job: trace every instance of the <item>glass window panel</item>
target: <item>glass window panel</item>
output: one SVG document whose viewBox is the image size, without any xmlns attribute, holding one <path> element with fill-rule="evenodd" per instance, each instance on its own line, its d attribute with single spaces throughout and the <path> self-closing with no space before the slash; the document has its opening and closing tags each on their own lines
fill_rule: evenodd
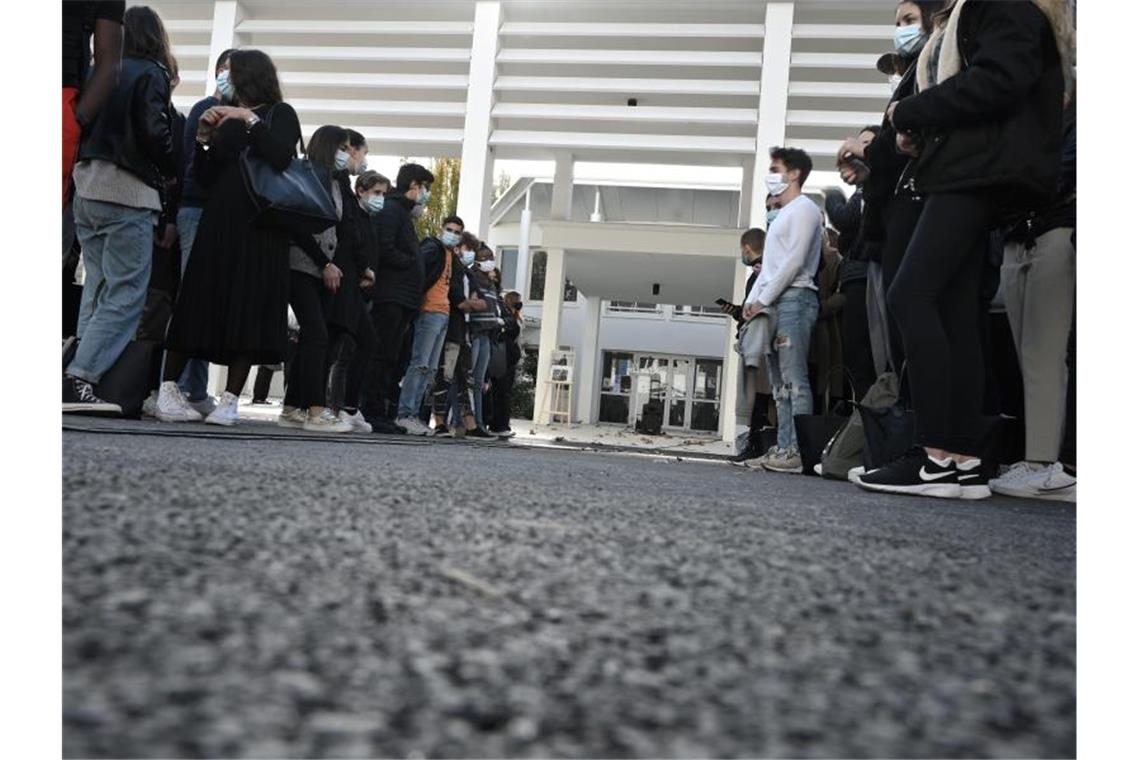
<svg viewBox="0 0 1140 760">
<path fill-rule="evenodd" d="M 624 424 L 628 424 L 629 418 L 629 400 L 628 396 L 609 394 L 602 394 L 600 400 L 599 421 Z"/>
<path fill-rule="evenodd" d="M 632 368 L 633 355 L 629 353 L 605 351 L 603 355 L 603 367 L 601 389 L 602 393 L 629 393 L 631 386 L 630 372 Z"/>
<path fill-rule="evenodd" d="M 719 400 L 720 396 L 720 391 L 722 367 L 722 361 L 710 359 L 696 359 L 696 372 L 693 399 Z"/>
<path fill-rule="evenodd" d="M 716 431 L 719 426 L 719 415 L 718 404 L 712 402 L 702 401 L 695 401 L 693 405 L 691 425 L 691 429 L 702 431 Z"/>
</svg>

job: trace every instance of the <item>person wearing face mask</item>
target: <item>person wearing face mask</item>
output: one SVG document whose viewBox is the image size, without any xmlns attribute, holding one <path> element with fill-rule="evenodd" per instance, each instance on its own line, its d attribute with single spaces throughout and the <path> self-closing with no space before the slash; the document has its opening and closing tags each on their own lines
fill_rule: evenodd
<svg viewBox="0 0 1140 760">
<path fill-rule="evenodd" d="M 432 396 L 432 409 L 435 420 L 434 434 L 461 437 L 476 427 L 473 409 L 473 399 L 469 391 L 468 372 L 470 365 L 468 314 L 487 309 L 487 304 L 475 296 L 471 269 L 475 262 L 476 251 L 481 247 L 481 242 L 469 232 L 464 232 L 453 256 L 451 277 L 448 290 L 449 316 L 442 357 L 437 373 Z"/>
<path fill-rule="evenodd" d="M 488 432 L 501 438 L 509 438 L 515 435 L 510 426 L 511 398 L 516 377 L 517 366 L 523 355 L 517 341 L 524 323 L 521 294 L 512 289 L 501 292 L 500 302 L 501 306 L 500 315 L 504 322 L 500 335 L 500 340 L 506 359 L 505 373 L 501 376 L 492 378 L 491 399 L 492 411 Z"/>
<path fill-rule="evenodd" d="M 802 468 L 793 419 L 796 414 L 811 414 L 813 405 L 807 364 L 812 332 L 819 310 L 819 298 L 815 277 L 819 268 L 823 220 L 820 211 L 813 201 L 802 193 L 802 188 L 812 168 L 811 158 L 801 149 L 776 147 L 770 150 L 771 159 L 766 182 L 767 189 L 779 206 L 779 212 L 767 230 L 761 272 L 748 293 L 742 313 L 747 321 L 763 311 L 772 319 L 773 353 L 768 362 L 768 373 L 777 409 L 777 442 L 762 459 L 761 467 L 776 472 L 800 472 Z"/>
<path fill-rule="evenodd" d="M 337 247 L 333 262 L 342 272 L 342 286 L 335 291 L 328 317 L 329 340 L 327 394 L 328 407 L 341 418 L 351 423 L 355 432 L 371 432 L 371 427 L 359 412 L 360 388 L 364 367 L 375 346 L 376 339 L 365 298 L 376 281 L 370 255 L 376 248 L 370 218 L 384 207 L 384 194 L 390 187 L 388 180 L 376 172 L 358 173 L 354 192 L 350 186 L 348 176 L 354 169 L 352 154 L 352 130 L 346 130 L 349 136 L 348 167 L 336 175 L 342 197 L 346 199 L 341 221 L 337 228 Z"/>
<path fill-rule="evenodd" d="M 859 234 L 867 267 L 865 306 L 875 374 L 881 374 L 889 369 L 899 372 L 904 360 L 902 342 L 897 327 L 886 306 L 886 296 L 922 209 L 924 198 L 914 190 L 907 171 L 912 158 L 897 148 L 897 132 L 885 114 L 878 133 L 869 141 L 865 140 L 866 131 L 845 141 L 837 158 L 837 166 L 844 181 L 859 188 L 862 196 L 862 216 Z M 895 14 L 895 51 L 880 59 L 880 71 L 888 68 L 892 91 L 887 107 L 914 92 L 917 60 L 935 27 L 938 14 L 947 0 L 903 0 L 897 4 Z"/>
<path fill-rule="evenodd" d="M 434 178 L 432 173 L 419 164 L 410 163 L 402 166 L 397 174 L 396 187 L 385 197 L 384 206 L 373 218 L 377 241 L 376 283 L 373 289 L 372 317 L 377 337 L 377 347 L 370 359 L 365 380 L 362 413 L 376 433 L 404 434 L 405 430 L 394 422 L 398 406 L 389 400 L 399 379 L 397 369 L 405 334 L 419 310 L 423 299 L 425 274 L 411 213 L 416 204 L 426 204 Z"/>
<path fill-rule="evenodd" d="M 346 128 L 349 137 L 348 142 L 349 165 L 347 170 L 348 174 L 359 177 L 368 171 L 367 157 L 369 150 L 367 142 L 363 135 L 355 130 Z"/>
<path fill-rule="evenodd" d="M 426 286 L 419 312 L 414 325 L 413 341 L 409 364 L 401 385 L 396 423 L 411 435 L 427 435 L 431 430 L 418 418 L 429 380 L 434 377 L 444 345 L 451 308 L 448 299 L 454 254 L 460 243 L 464 228 L 463 220 L 453 215 L 445 219 L 439 236 L 428 236 L 420 243 L 420 253 L 425 273 L 424 282 Z"/>
<path fill-rule="evenodd" d="M 301 328 L 294 362 L 290 365 L 287 391 L 277 425 L 284 427 L 304 429 L 313 432 L 341 433 L 353 431 L 352 423 L 339 418 L 327 405 L 326 366 L 328 351 L 328 335 L 327 316 L 331 308 L 333 296 L 342 286 L 343 273 L 334 261 L 338 248 L 351 249 L 356 243 L 351 217 L 346 218 L 346 206 L 350 214 L 352 195 L 345 192 L 347 184 L 342 182 L 348 166 L 348 133 L 339 126 L 322 126 L 315 131 L 307 145 L 308 158 L 320 177 L 325 180 L 338 214 L 338 224 L 305 240 L 298 240 L 289 248 L 290 278 L 289 303 Z"/>
<path fill-rule="evenodd" d="M 470 347 L 470 362 L 469 389 L 473 399 L 473 408 L 476 426 L 468 435 L 481 438 L 492 437 L 487 431 L 483 411 L 484 396 L 493 338 L 501 329 L 504 321 L 501 317 L 498 290 L 491 276 L 495 268 L 494 252 L 483 243 L 476 253 L 475 261 L 471 268 L 471 297 L 483 301 L 487 305 L 485 309 L 470 312 L 468 316 Z"/>
<path fill-rule="evenodd" d="M 913 187 L 927 198 L 887 298 L 903 339 L 915 417 L 915 447 L 896 461 L 860 476 L 857 482 L 867 490 L 978 500 L 991 495 L 982 456 L 984 376 L 978 301 L 993 228 L 1055 198 L 1062 151 L 1062 103 L 1071 90 L 1075 47 L 1071 5 L 1065 0 L 986 2 L 959 0 L 943 14 L 945 20 L 916 61 L 916 92 L 889 105 L 886 115 L 899 135 L 898 150 L 914 154 Z"/>
</svg>

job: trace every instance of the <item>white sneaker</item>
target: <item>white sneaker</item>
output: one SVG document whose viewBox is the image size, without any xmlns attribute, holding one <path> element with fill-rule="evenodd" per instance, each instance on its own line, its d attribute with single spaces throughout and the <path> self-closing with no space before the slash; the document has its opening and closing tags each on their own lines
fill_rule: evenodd
<svg viewBox="0 0 1140 760">
<path fill-rule="evenodd" d="M 154 416 L 158 419 L 165 422 L 195 422 L 203 420 L 202 416 L 189 405 L 175 381 L 167 381 L 160 384 L 156 402 Z"/>
<path fill-rule="evenodd" d="M 306 411 L 295 407 L 283 407 L 277 419 L 277 425 L 284 428 L 303 429 L 308 416 Z"/>
<path fill-rule="evenodd" d="M 372 433 L 372 426 L 364 418 L 358 409 L 354 414 L 350 415 L 343 411 L 339 413 L 340 419 L 349 423 L 352 427 L 353 432 L 368 433 Z"/>
<path fill-rule="evenodd" d="M 207 395 L 205 398 L 197 401 L 188 401 L 190 407 L 196 411 L 204 418 L 210 415 L 217 407 L 217 403 L 213 396 Z"/>
<path fill-rule="evenodd" d="M 425 426 L 418 418 L 412 417 L 401 417 L 396 420 L 395 424 L 405 430 L 408 435 L 425 436 L 430 433 L 430 429 Z"/>
<path fill-rule="evenodd" d="M 353 428 L 352 423 L 340 418 L 327 408 L 323 408 L 318 416 L 307 415 L 303 427 L 304 431 L 322 433 L 343 433 L 352 432 Z"/>
<path fill-rule="evenodd" d="M 227 391 L 222 394 L 216 409 L 204 420 L 208 424 L 231 426 L 235 425 L 239 422 L 238 405 L 239 397 Z"/>
<path fill-rule="evenodd" d="M 1000 478 L 990 482 L 990 489 L 997 493 L 1014 497 L 1072 502 L 1076 502 L 1076 479 L 1065 472 L 1060 462 L 1047 466 L 1024 463 L 1017 463 L 1025 466 L 1013 477 L 1007 477 L 1014 473 L 1013 468 Z"/>
<path fill-rule="evenodd" d="M 158 395 L 158 391 L 151 391 L 151 392 L 144 401 L 142 405 L 141 412 L 143 416 L 155 418 L 156 414 Z"/>
<path fill-rule="evenodd" d="M 816 476 L 822 477 L 823 475 L 822 467 L 822 463 L 818 463 L 813 466 L 813 471 Z"/>
</svg>

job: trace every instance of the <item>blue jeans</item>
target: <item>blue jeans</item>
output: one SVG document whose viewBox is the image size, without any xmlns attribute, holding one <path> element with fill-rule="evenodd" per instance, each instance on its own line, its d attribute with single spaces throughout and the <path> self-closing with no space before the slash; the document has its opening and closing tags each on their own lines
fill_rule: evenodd
<svg viewBox="0 0 1140 760">
<path fill-rule="evenodd" d="M 817 292 L 807 288 L 788 288 L 774 305 L 775 322 L 773 326 L 775 358 L 770 357 L 767 366 L 778 417 L 777 434 L 777 446 L 786 449 L 797 445 L 794 421 L 794 415 L 813 413 L 813 405 L 807 364 L 814 324 L 818 318 L 819 302 Z"/>
<path fill-rule="evenodd" d="M 490 360 L 491 350 L 491 337 L 489 332 L 471 334 L 471 376 L 470 391 L 473 396 L 474 413 L 477 426 L 481 429 L 485 428 L 483 417 L 483 387 Z"/>
<path fill-rule="evenodd" d="M 450 315 L 431 312 L 420 312 L 415 322 L 412 352 L 408 368 L 402 382 L 397 417 L 418 417 L 429 380 L 434 377 L 443 347 Z"/>
<path fill-rule="evenodd" d="M 181 271 L 184 276 L 203 211 L 201 207 L 183 206 L 178 212 L 176 221 L 181 252 Z M 201 359 L 189 359 L 179 381 L 179 387 L 190 401 L 199 401 L 205 399 L 207 395 L 208 371 L 208 362 Z"/>
<path fill-rule="evenodd" d="M 129 207 L 75 196 L 73 203 L 76 231 L 81 246 L 86 274 L 79 315 L 77 333 L 80 340 L 75 356 L 66 371 L 69 375 L 96 384 L 114 363 L 134 337 L 145 306 L 152 265 L 152 252 L 158 213 L 152 210 Z"/>
</svg>

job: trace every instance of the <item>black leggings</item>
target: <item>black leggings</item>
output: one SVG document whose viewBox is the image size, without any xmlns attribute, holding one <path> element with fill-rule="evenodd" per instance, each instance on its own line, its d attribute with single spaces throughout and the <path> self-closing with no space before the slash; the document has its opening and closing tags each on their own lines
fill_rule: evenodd
<svg viewBox="0 0 1140 760">
<path fill-rule="evenodd" d="M 995 198 L 987 193 L 947 193 L 928 196 L 904 257 L 888 293 L 888 305 L 900 331 L 907 362 L 906 368 L 915 415 L 916 444 L 960 454 L 980 454 L 984 376 L 978 304 L 981 274 L 987 248 L 989 227 L 994 217 Z"/>
<path fill-rule="evenodd" d="M 290 365 L 284 406 L 303 408 L 326 405 L 325 371 L 328 348 L 328 334 L 325 317 L 328 292 L 321 279 L 296 271 L 291 271 L 289 301 L 300 327 L 300 336 L 294 361 Z"/>
<path fill-rule="evenodd" d="M 841 339 L 843 360 L 846 367 L 850 372 L 854 390 L 854 401 L 860 401 L 874 382 L 876 377 L 870 337 L 866 303 L 866 278 L 848 280 L 840 285 L 840 291 L 845 297 L 844 305 L 841 313 Z"/>
<path fill-rule="evenodd" d="M 417 310 L 393 303 L 374 303 L 371 314 L 376 337 L 376 347 L 368 364 L 363 392 L 362 411 L 366 418 L 378 417 L 392 419 L 396 410 L 394 404 L 389 404 L 392 384 L 400 382 L 396 373 L 405 334 Z"/>
</svg>

